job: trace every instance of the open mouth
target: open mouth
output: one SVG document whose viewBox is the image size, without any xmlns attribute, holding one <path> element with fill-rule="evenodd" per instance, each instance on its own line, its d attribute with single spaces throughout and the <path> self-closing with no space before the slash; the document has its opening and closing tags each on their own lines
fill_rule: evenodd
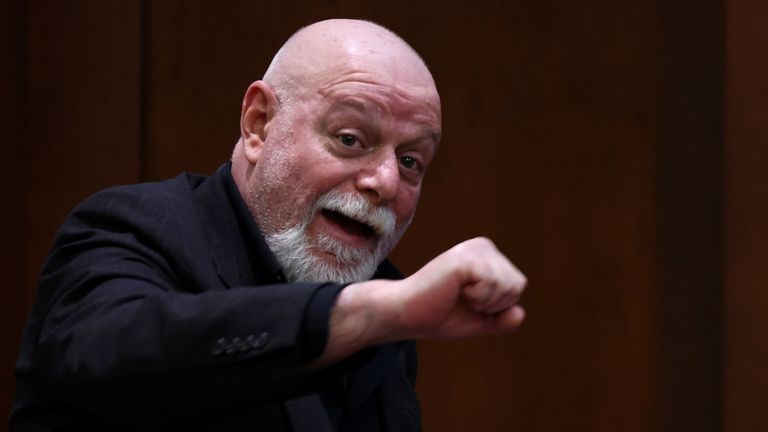
<svg viewBox="0 0 768 432">
<path fill-rule="evenodd" d="M 368 238 L 374 236 L 376 232 L 373 227 L 346 216 L 339 212 L 328 209 L 322 209 L 321 212 L 324 216 L 347 233 L 354 236 L 359 236 Z"/>
</svg>

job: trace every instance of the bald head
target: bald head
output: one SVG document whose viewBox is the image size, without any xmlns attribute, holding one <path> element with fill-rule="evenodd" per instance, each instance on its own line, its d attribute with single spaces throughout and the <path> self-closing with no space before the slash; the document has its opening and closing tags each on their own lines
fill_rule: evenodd
<svg viewBox="0 0 768 432">
<path fill-rule="evenodd" d="M 330 76 L 340 79 L 351 78 L 365 80 L 375 75 L 374 79 L 434 90 L 435 84 L 425 63 L 412 47 L 396 34 L 381 26 L 367 21 L 343 19 L 331 19 L 310 25 L 296 32 L 281 48 L 273 59 L 263 79 L 277 94 L 281 101 L 287 102 L 295 97 L 300 97 L 306 92 L 313 92 L 322 82 L 323 78 Z"/>
</svg>

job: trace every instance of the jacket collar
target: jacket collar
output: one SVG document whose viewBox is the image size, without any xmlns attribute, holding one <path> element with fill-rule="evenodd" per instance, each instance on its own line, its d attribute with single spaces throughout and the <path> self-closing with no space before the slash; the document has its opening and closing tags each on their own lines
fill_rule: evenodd
<svg viewBox="0 0 768 432">
<path fill-rule="evenodd" d="M 221 166 L 214 175 L 206 179 L 195 190 L 196 200 L 202 216 L 202 222 L 216 267 L 220 277 L 228 287 L 269 284 L 282 281 L 280 268 L 255 224 L 231 176 L 231 164 L 228 162 Z"/>
</svg>

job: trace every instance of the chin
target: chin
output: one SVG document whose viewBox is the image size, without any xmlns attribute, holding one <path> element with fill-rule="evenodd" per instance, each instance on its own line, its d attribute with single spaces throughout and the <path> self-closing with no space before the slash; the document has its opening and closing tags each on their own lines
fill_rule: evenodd
<svg viewBox="0 0 768 432">
<path fill-rule="evenodd" d="M 311 268 L 307 268 L 307 276 L 311 275 L 315 282 L 331 281 L 345 283 L 359 282 L 369 280 L 375 272 L 381 260 L 376 253 L 367 249 L 350 247 L 331 240 L 318 241 L 321 245 L 318 253 L 313 253 L 314 263 L 310 264 Z M 331 243 L 332 247 L 324 247 Z"/>
</svg>

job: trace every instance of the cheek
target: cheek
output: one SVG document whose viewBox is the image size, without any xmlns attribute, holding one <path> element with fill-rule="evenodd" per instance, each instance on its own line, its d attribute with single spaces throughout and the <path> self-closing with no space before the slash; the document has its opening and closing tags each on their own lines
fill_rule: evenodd
<svg viewBox="0 0 768 432">
<path fill-rule="evenodd" d="M 255 190 L 255 199 L 258 210 L 265 213 L 265 217 L 269 217 L 269 226 L 273 229 L 283 229 L 294 225 L 302 220 L 309 200 L 307 188 L 302 185 L 302 170 L 289 152 L 283 148 L 264 153 L 257 167 Z"/>
<path fill-rule="evenodd" d="M 420 194 L 420 188 L 402 187 L 400 191 L 394 206 L 393 209 L 396 215 L 398 225 L 402 225 L 408 222 L 413 215 L 419 200 Z"/>
<path fill-rule="evenodd" d="M 330 154 L 323 149 L 311 148 L 304 154 L 304 158 L 300 162 L 300 177 L 299 181 L 307 188 L 313 191 L 314 195 L 318 197 L 332 190 L 339 192 L 348 192 L 355 189 L 354 186 L 356 176 L 361 168 L 353 161 L 340 159 Z"/>
</svg>

